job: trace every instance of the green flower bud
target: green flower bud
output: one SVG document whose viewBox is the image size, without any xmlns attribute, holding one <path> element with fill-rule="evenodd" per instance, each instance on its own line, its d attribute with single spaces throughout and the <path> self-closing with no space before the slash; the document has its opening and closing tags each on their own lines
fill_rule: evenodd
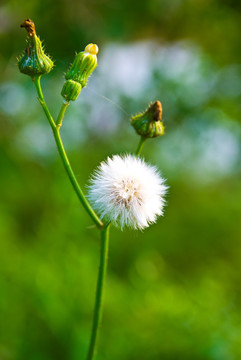
<svg viewBox="0 0 241 360">
<path fill-rule="evenodd" d="M 88 78 L 97 66 L 97 60 L 98 46 L 94 44 L 90 44 L 86 46 L 84 51 L 77 54 L 75 58 L 73 63 L 68 71 L 65 76 L 66 81 L 60 94 L 65 98 L 65 100 L 69 102 L 71 99 L 72 101 L 76 100 L 82 88 L 86 86 Z"/>
<path fill-rule="evenodd" d="M 164 134 L 164 126 L 162 120 L 162 106 L 160 101 L 155 101 L 155 102 L 151 104 L 147 110 L 143 113 L 136 115 L 131 118 L 131 125 L 135 128 L 136 132 L 144 138 L 151 138 L 160 136 Z"/>
<path fill-rule="evenodd" d="M 71 101 L 75 101 L 77 98 L 82 88 L 81 84 L 73 80 L 67 80 L 64 84 L 62 89 L 61 94 L 65 99 L 68 103 L 71 99 Z"/>
<path fill-rule="evenodd" d="M 86 46 L 85 51 L 78 53 L 75 58 L 74 61 L 69 70 L 66 74 L 65 77 L 66 80 L 73 80 L 79 83 L 83 87 L 85 87 L 87 83 L 89 77 L 96 67 L 97 66 L 97 62 L 98 46 L 94 44 L 90 44 Z"/>
<path fill-rule="evenodd" d="M 20 72 L 29 75 L 33 79 L 39 76 L 49 73 L 52 69 L 54 64 L 50 57 L 45 54 L 40 40 L 35 31 L 35 26 L 33 22 L 29 19 L 25 19 L 25 21 L 19 26 L 25 27 L 29 35 L 27 39 L 27 47 L 24 54 L 18 59 L 18 65 Z"/>
</svg>

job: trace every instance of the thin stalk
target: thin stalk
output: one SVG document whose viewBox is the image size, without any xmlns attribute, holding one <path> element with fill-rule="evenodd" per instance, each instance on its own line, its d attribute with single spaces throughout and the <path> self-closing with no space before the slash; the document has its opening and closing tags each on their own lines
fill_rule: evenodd
<svg viewBox="0 0 241 360">
<path fill-rule="evenodd" d="M 83 192 L 75 176 L 70 164 L 66 153 L 64 147 L 59 131 L 60 130 L 56 127 L 53 131 L 54 136 L 55 140 L 58 150 L 60 156 L 67 174 L 78 197 L 83 206 L 94 222 L 98 227 L 103 227 L 103 223 L 102 222 L 94 211 L 90 205 Z"/>
<path fill-rule="evenodd" d="M 61 108 L 56 122 L 56 125 L 59 129 L 62 125 L 62 123 L 65 113 L 65 112 L 69 104 L 69 102 L 65 102 L 63 103 Z"/>
<path fill-rule="evenodd" d="M 101 231 L 101 242 L 100 257 L 100 261 L 98 277 L 97 282 L 96 295 L 94 313 L 92 328 L 90 343 L 88 353 L 86 360 L 93 360 L 96 350 L 96 345 L 98 337 L 98 332 L 100 325 L 102 315 L 103 301 L 103 292 L 106 274 L 108 256 L 109 238 L 109 231 L 110 223 Z"/>
<path fill-rule="evenodd" d="M 76 193 L 80 201 L 85 209 L 96 225 L 98 227 L 102 229 L 104 225 L 95 212 L 92 208 L 85 196 L 78 182 L 72 169 L 69 161 L 60 135 L 59 128 L 55 123 L 45 102 L 42 91 L 40 81 L 40 77 L 37 77 L 34 81 L 38 96 L 38 99 L 43 109 L 51 127 L 60 157 L 61 159 L 67 174 Z M 59 122 L 61 123 L 66 109 L 68 104 L 63 104 L 67 106 L 62 106 L 60 113 L 58 117 Z"/>
<path fill-rule="evenodd" d="M 41 87 L 40 80 L 41 76 L 37 76 L 33 81 L 36 88 L 37 93 L 38 95 L 38 99 L 44 111 L 47 118 L 52 129 L 53 130 L 56 126 L 54 121 L 46 104 L 44 98 Z"/>
<path fill-rule="evenodd" d="M 136 156 L 139 156 L 142 150 L 144 143 L 146 139 L 145 137 L 141 136 L 140 139 L 136 152 Z"/>
</svg>

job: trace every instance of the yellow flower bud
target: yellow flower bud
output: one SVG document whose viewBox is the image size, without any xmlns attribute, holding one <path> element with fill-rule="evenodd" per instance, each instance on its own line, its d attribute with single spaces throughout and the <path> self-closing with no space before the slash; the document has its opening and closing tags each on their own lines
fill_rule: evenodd
<svg viewBox="0 0 241 360">
<path fill-rule="evenodd" d="M 61 93 L 65 100 L 70 101 L 70 100 L 74 101 L 78 96 L 82 88 L 86 86 L 89 77 L 96 67 L 97 63 L 98 45 L 90 43 L 86 46 L 84 51 L 77 54 L 75 58 L 73 63 L 68 71 L 65 76 L 66 82 L 64 85 Z"/>
<path fill-rule="evenodd" d="M 87 52 L 93 55 L 97 55 L 99 50 L 97 45 L 95 44 L 91 44 L 93 43 L 89 44 L 85 47 L 85 52 Z"/>
</svg>

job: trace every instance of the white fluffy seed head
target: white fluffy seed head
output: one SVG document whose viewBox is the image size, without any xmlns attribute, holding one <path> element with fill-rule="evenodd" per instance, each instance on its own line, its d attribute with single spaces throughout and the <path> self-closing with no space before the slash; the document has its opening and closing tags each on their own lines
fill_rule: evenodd
<svg viewBox="0 0 241 360">
<path fill-rule="evenodd" d="M 145 163 L 142 159 L 129 155 L 123 157 L 116 155 L 111 158 L 107 158 L 106 162 L 102 162 L 93 175 L 91 179 L 91 184 L 89 187 L 89 193 L 88 197 L 93 207 L 102 220 L 113 222 L 115 225 L 119 225 L 122 229 L 127 226 L 137 229 L 143 229 L 156 220 L 157 216 L 163 214 L 164 198 L 167 188 L 157 169 Z"/>
</svg>

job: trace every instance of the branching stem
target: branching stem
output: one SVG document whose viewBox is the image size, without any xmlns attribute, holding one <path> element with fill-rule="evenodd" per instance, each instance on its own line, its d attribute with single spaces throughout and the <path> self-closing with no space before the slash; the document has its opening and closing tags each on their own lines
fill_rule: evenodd
<svg viewBox="0 0 241 360">
<path fill-rule="evenodd" d="M 45 102 L 41 87 L 40 81 L 40 77 L 35 77 L 34 84 L 36 88 L 38 96 L 38 99 L 44 111 L 53 132 L 54 137 L 60 157 L 64 166 L 65 170 L 76 193 L 79 199 L 83 206 L 98 228 L 103 229 L 104 225 L 95 212 L 92 208 L 85 196 L 76 178 L 71 166 L 64 147 L 60 134 L 60 128 L 68 103 L 64 103 L 61 108 L 56 125 Z"/>
<path fill-rule="evenodd" d="M 110 222 L 104 225 L 92 208 L 88 201 L 84 195 L 82 189 L 78 183 L 70 164 L 60 135 L 60 127 L 61 127 L 65 112 L 69 103 L 63 103 L 58 116 L 56 124 L 45 102 L 40 83 L 40 77 L 34 78 L 34 84 L 36 88 L 38 96 L 38 99 L 44 111 L 52 130 L 59 154 L 66 172 L 75 191 L 81 203 L 100 231 L 101 237 L 100 260 L 99 270 L 97 282 L 96 294 L 94 312 L 91 336 L 87 359 L 88 360 L 92 360 L 95 354 L 99 328 L 101 320 L 103 301 L 103 294 L 106 272 L 108 255 L 109 233 Z"/>
</svg>

